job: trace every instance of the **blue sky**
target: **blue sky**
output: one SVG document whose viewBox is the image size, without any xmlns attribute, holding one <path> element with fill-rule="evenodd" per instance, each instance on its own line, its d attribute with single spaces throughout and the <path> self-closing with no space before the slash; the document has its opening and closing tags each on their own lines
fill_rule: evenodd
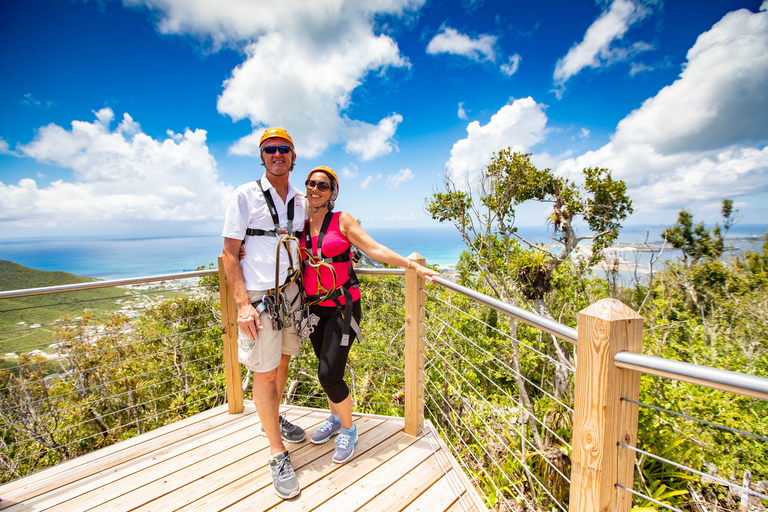
<svg viewBox="0 0 768 512">
<path fill-rule="evenodd" d="M 0 5 L 0 236 L 87 235 L 133 236 L 220 233 L 224 200 L 235 187 L 262 175 L 254 143 L 265 126 L 283 126 L 295 137 L 298 159 L 292 182 L 300 187 L 312 166 L 329 165 L 342 176 L 338 206 L 371 227 L 435 225 L 424 211 L 424 201 L 448 174 L 458 182 L 477 176 L 496 150 L 508 147 L 532 153 L 535 164 L 574 178 L 583 167 L 606 167 L 627 183 L 637 211 L 626 224 L 653 227 L 674 222 L 678 210 L 689 207 L 699 219 L 715 222 L 722 197 L 734 199 L 743 223 L 765 223 L 768 202 L 768 1 L 558 0 L 519 2 L 480 0 L 286 0 L 278 3 L 255 0 L 27 0 Z M 518 222 L 523 225 L 544 224 L 546 206 L 521 209 Z"/>
</svg>

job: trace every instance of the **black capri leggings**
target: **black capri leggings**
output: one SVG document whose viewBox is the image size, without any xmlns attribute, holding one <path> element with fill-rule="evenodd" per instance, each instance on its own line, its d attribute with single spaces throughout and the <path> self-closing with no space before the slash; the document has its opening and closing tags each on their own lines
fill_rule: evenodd
<svg viewBox="0 0 768 512">
<path fill-rule="evenodd" d="M 335 307 L 311 306 L 311 312 L 319 316 L 320 320 L 310 335 L 310 340 L 318 360 L 318 378 L 329 399 L 335 404 L 342 402 L 349 396 L 349 388 L 343 380 L 349 352 L 357 333 L 350 329 L 349 345 L 341 347 L 343 320 L 341 311 Z M 359 324 L 361 316 L 361 309 L 360 300 L 353 302 L 353 316 Z"/>
</svg>

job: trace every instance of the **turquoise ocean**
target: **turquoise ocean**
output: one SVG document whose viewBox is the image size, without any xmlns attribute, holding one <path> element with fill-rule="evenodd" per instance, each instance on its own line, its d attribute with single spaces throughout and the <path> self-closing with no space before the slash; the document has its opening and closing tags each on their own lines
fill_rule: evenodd
<svg viewBox="0 0 768 512">
<path fill-rule="evenodd" d="M 115 279 L 166 274 L 188 271 L 216 262 L 222 248 L 222 238 L 216 235 L 163 238 L 110 238 L 73 237 L 26 239 L 0 239 L 0 260 L 8 260 L 34 269 L 65 272 L 102 279 Z M 447 225 L 433 228 L 368 228 L 368 233 L 379 242 L 405 256 L 418 251 L 428 262 L 443 267 L 456 264 L 465 247 L 458 230 Z M 619 241 L 623 245 L 641 244 L 647 237 L 650 242 L 658 242 L 662 227 L 651 228 L 628 226 L 623 229 Z M 728 236 L 762 236 L 768 229 L 768 225 L 736 225 Z M 530 240 L 546 244 L 551 241 L 544 227 L 520 227 L 520 234 Z M 678 251 L 665 249 L 665 260 L 679 256 Z M 741 241 L 736 244 L 741 249 L 750 247 L 755 242 Z"/>
</svg>

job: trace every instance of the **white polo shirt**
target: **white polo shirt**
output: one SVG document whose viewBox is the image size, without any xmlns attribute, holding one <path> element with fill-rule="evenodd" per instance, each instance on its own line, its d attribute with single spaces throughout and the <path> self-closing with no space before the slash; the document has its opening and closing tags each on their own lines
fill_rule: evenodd
<svg viewBox="0 0 768 512">
<path fill-rule="evenodd" d="M 252 181 L 237 188 L 230 197 L 226 206 L 224 228 L 221 237 L 241 240 L 246 239 L 246 256 L 241 262 L 246 290 L 264 291 L 275 287 L 275 266 L 277 254 L 278 238 L 270 236 L 245 236 L 248 228 L 269 231 L 276 229 L 268 205 L 256 181 Z M 278 216 L 281 230 L 286 230 L 288 221 L 287 204 L 295 197 L 292 231 L 301 231 L 306 217 L 306 202 L 305 195 L 290 184 L 285 204 L 265 175 L 260 180 L 265 193 L 271 194 Z M 289 267 L 289 256 L 285 247 L 281 247 L 279 255 L 279 284 L 285 283 Z M 290 242 L 294 268 L 299 269 L 298 244 Z"/>
</svg>

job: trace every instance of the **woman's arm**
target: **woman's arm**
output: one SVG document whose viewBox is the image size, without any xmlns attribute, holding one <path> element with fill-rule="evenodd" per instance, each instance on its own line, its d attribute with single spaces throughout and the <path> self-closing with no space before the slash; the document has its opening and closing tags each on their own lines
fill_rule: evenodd
<svg viewBox="0 0 768 512">
<path fill-rule="evenodd" d="M 439 273 L 415 262 L 409 262 L 409 260 L 376 241 L 366 233 L 351 215 L 345 212 L 341 212 L 339 220 L 339 226 L 342 232 L 347 239 L 369 257 L 379 262 L 397 266 L 413 268 L 417 273 L 421 277 L 431 281 L 432 276 L 439 276 Z"/>
</svg>

